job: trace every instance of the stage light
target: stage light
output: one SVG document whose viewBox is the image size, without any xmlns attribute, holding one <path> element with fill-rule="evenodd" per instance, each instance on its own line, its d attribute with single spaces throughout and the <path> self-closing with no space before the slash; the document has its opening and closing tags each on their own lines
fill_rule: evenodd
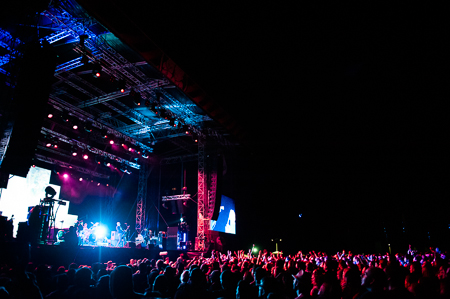
<svg viewBox="0 0 450 299">
<path fill-rule="evenodd" d="M 67 173 L 64 173 L 63 176 L 66 180 L 69 176 Z"/>
<path fill-rule="evenodd" d="M 76 155 L 77 157 L 77 146 L 76 148 L 73 144 L 71 147 L 71 151 L 70 149 L 71 153 L 71 155 L 75 157 Z"/>
<path fill-rule="evenodd" d="M 94 78 L 98 78 L 102 76 L 101 75 L 102 68 L 100 64 L 96 63 L 96 65 L 95 63 L 92 71 L 92 74 Z"/>
<path fill-rule="evenodd" d="M 118 84 L 118 88 L 122 94 L 123 93 L 124 93 L 126 88 L 126 84 L 125 80 L 121 79 L 122 80 L 119 80 Z"/>
<path fill-rule="evenodd" d="M 103 128 L 105 129 L 101 129 L 101 134 L 102 138 L 107 138 L 108 137 L 108 133 L 107 129 Z"/>
<path fill-rule="evenodd" d="M 97 240 L 105 238 L 107 230 L 105 226 L 99 226 L 95 228 L 95 230 L 94 234 L 96 235 L 97 239 Z"/>
<path fill-rule="evenodd" d="M 79 180 L 80 182 L 83 181 L 83 178 L 80 177 Z"/>
<path fill-rule="evenodd" d="M 69 116 L 68 112 L 64 110 L 65 111 L 62 111 L 61 117 L 64 122 L 69 122 Z"/>
<path fill-rule="evenodd" d="M 52 119 L 54 115 L 52 113 L 48 113 L 47 117 L 51 119 L 51 117 Z"/>
<path fill-rule="evenodd" d="M 78 128 L 78 120 L 77 119 L 73 119 L 72 122 L 72 128 L 75 130 L 79 129 Z"/>
<path fill-rule="evenodd" d="M 182 216 L 180 219 L 180 222 L 184 222 L 184 220 Z"/>
<path fill-rule="evenodd" d="M 86 160 L 90 157 L 85 153 L 83 155 L 83 159 Z"/>
<path fill-rule="evenodd" d="M 109 142 L 112 146 L 114 144 L 114 140 L 111 139 Z"/>
<path fill-rule="evenodd" d="M 92 124 L 88 122 L 86 122 L 84 128 L 86 132 L 92 132 Z"/>
<path fill-rule="evenodd" d="M 46 147 L 51 147 L 52 145 L 49 141 L 46 145 Z"/>
</svg>

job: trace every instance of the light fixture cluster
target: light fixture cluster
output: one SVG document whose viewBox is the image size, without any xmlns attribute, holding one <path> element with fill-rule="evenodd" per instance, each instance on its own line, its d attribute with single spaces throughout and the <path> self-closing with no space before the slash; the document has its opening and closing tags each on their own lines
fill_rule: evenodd
<svg viewBox="0 0 450 299">
<path fill-rule="evenodd" d="M 56 169 L 52 171 L 57 175 L 62 182 L 69 183 L 86 183 L 91 184 L 94 186 L 98 186 L 98 187 L 102 186 L 109 187 L 110 185 L 109 181 L 107 179 L 103 179 L 96 177 L 83 173 L 74 172 L 73 170 L 63 169 Z"/>
</svg>

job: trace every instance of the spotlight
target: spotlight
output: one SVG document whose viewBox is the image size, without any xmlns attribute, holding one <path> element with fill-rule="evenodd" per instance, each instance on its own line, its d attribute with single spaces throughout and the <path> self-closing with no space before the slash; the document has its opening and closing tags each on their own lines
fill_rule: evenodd
<svg viewBox="0 0 450 299">
<path fill-rule="evenodd" d="M 90 131 L 91 133 L 93 129 L 92 128 L 92 123 L 88 122 L 86 122 L 84 127 L 85 131 L 90 133 Z"/>
<path fill-rule="evenodd" d="M 101 73 L 102 69 L 101 65 L 98 63 L 96 63 L 96 65 L 95 63 L 92 71 L 92 74 L 94 78 L 98 78 L 101 77 Z"/>
<path fill-rule="evenodd" d="M 67 173 L 64 173 L 63 176 L 66 180 L 69 176 Z"/>
<path fill-rule="evenodd" d="M 67 123 L 68 121 L 69 123 L 69 116 L 68 112 L 64 110 L 65 111 L 62 111 L 61 117 L 63 121 Z"/>
<path fill-rule="evenodd" d="M 113 145 L 114 144 L 114 140 L 112 138 L 109 142 L 109 144 Z"/>
<path fill-rule="evenodd" d="M 85 153 L 83 155 L 83 159 L 86 160 L 90 157 Z"/>
<path fill-rule="evenodd" d="M 53 113 L 49 112 L 47 116 L 47 117 L 51 119 L 51 117 L 52 119 L 54 115 L 53 114 Z"/>
<path fill-rule="evenodd" d="M 108 132 L 106 128 L 102 129 L 101 130 L 101 134 L 102 138 L 107 138 L 108 136 L 107 137 Z"/>
<path fill-rule="evenodd" d="M 118 84 L 118 88 L 122 94 L 123 93 L 124 93 L 126 88 L 126 84 L 125 80 L 121 79 L 122 80 L 119 80 Z"/>
<path fill-rule="evenodd" d="M 72 145 L 71 148 L 70 153 L 71 151 L 71 155 L 75 157 L 76 155 L 77 157 L 77 148 L 76 147 Z"/>
<path fill-rule="evenodd" d="M 75 130 L 79 129 L 78 128 L 78 120 L 77 119 L 73 119 L 72 122 L 72 128 Z"/>
<path fill-rule="evenodd" d="M 84 180 L 83 179 L 81 176 L 79 179 L 80 182 Z"/>
</svg>

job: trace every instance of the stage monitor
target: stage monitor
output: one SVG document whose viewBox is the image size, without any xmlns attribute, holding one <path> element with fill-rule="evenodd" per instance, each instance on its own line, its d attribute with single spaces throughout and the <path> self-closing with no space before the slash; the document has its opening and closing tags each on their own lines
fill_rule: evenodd
<svg viewBox="0 0 450 299">
<path fill-rule="evenodd" d="M 210 223 L 210 229 L 214 231 L 222 232 L 232 234 L 236 234 L 236 220 L 235 205 L 234 200 L 226 196 L 222 195 L 221 198 L 220 210 L 219 215 L 217 221 L 211 220 Z"/>
</svg>

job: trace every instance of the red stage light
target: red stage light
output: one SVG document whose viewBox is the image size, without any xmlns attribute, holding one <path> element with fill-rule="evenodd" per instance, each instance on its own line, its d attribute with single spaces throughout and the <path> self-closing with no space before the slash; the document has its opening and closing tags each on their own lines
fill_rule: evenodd
<svg viewBox="0 0 450 299">
<path fill-rule="evenodd" d="M 76 130 L 78 129 L 78 126 L 77 125 L 73 125 L 73 129 Z"/>
<path fill-rule="evenodd" d="M 84 154 L 83 157 L 83 159 L 87 160 L 88 159 L 88 155 L 86 154 Z"/>
<path fill-rule="evenodd" d="M 100 72 L 96 72 L 95 74 L 95 78 L 96 76 L 97 78 L 101 76 L 101 73 Z"/>
<path fill-rule="evenodd" d="M 51 113 L 49 113 L 48 116 L 48 118 L 53 118 L 53 114 Z"/>
<path fill-rule="evenodd" d="M 73 156 L 77 156 L 77 152 L 73 152 L 72 155 Z"/>
<path fill-rule="evenodd" d="M 123 89 L 122 87 L 120 90 L 121 93 L 124 93 L 125 91 L 124 87 Z"/>
</svg>

